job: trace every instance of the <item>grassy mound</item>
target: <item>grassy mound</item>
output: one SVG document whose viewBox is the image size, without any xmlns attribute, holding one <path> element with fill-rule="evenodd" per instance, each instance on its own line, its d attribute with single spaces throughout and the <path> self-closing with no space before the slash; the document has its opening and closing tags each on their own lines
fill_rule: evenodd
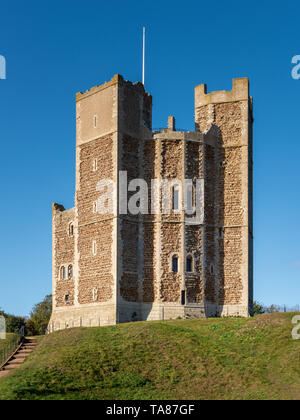
<svg viewBox="0 0 300 420">
<path fill-rule="evenodd" d="M 179 320 L 160 322 L 139 322 L 99 328 L 79 328 L 57 332 L 43 339 L 36 350 L 23 365 L 8 377 L 0 380 L 0 400 L 11 399 L 220 399 L 300 399 L 300 340 L 293 340 L 291 336 L 292 326 L 291 319 L 294 314 L 270 314 L 248 319 L 225 319 Z"/>
</svg>

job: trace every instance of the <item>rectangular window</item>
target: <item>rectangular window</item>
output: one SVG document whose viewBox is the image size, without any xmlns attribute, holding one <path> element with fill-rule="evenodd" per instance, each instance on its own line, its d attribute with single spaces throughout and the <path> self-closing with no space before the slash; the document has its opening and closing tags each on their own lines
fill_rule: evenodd
<svg viewBox="0 0 300 420">
<path fill-rule="evenodd" d="M 185 291 L 181 291 L 181 304 L 184 305 L 185 305 L 186 297 L 186 292 Z"/>
<path fill-rule="evenodd" d="M 193 209 L 193 187 L 194 186 L 190 185 L 188 187 L 187 185 L 186 198 L 186 209 L 188 213 L 192 213 Z"/>
<path fill-rule="evenodd" d="M 191 272 L 192 270 L 192 259 L 191 257 L 187 257 L 186 262 L 186 272 Z"/>
<path fill-rule="evenodd" d="M 179 211 L 179 189 L 178 185 L 175 185 L 173 188 L 173 210 L 177 211 L 178 209 Z"/>
<path fill-rule="evenodd" d="M 175 273 L 179 272 L 178 271 L 178 259 L 177 257 L 173 257 L 172 260 L 172 271 Z"/>
</svg>

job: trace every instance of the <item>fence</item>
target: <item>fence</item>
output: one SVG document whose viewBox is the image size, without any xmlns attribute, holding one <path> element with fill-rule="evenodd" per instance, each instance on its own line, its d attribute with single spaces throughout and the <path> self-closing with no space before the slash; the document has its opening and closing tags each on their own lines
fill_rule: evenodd
<svg viewBox="0 0 300 420">
<path fill-rule="evenodd" d="M 268 313 L 283 312 L 300 312 L 300 306 L 299 304 L 292 307 L 290 307 L 286 305 L 274 305 L 266 306 L 262 305 L 262 310 L 263 308 L 264 313 Z"/>
<path fill-rule="evenodd" d="M 25 333 L 25 327 L 21 327 L 21 328 L 18 333 L 15 333 L 11 339 L 6 344 L 2 350 L 0 350 L 0 370 L 5 362 L 7 361 L 10 356 L 17 348 L 21 343 L 23 340 Z"/>
</svg>

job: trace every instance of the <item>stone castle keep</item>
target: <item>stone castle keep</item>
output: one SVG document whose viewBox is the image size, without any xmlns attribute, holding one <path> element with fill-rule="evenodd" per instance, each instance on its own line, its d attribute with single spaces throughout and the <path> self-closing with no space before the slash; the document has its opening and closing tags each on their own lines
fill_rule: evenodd
<svg viewBox="0 0 300 420">
<path fill-rule="evenodd" d="M 76 326 L 101 326 L 136 320 L 160 320 L 180 317 L 249 316 L 252 310 L 253 276 L 252 169 L 252 99 L 249 95 L 249 84 L 246 78 L 234 79 L 232 90 L 207 93 L 205 84 L 195 87 L 195 132 L 176 132 L 174 118 L 169 116 L 168 127 L 159 132 L 152 132 L 152 98 L 141 83 L 132 84 L 116 74 L 111 81 L 76 95 L 76 184 L 75 207 L 69 210 L 58 204 L 53 204 L 53 312 L 49 327 L 50 331 Z M 152 179 L 204 180 L 204 218 L 201 223 L 189 224 L 183 211 L 172 211 L 168 214 L 120 214 L 118 205 L 110 214 L 100 214 L 95 204 L 101 194 L 96 187 L 100 179 L 112 179 L 119 190 L 119 171 L 127 171 L 128 181 L 142 177 L 150 186 Z"/>
</svg>

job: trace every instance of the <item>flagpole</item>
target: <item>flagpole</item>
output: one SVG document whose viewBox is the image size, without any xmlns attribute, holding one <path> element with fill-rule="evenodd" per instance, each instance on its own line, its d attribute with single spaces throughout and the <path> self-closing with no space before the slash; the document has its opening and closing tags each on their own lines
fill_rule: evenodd
<svg viewBox="0 0 300 420">
<path fill-rule="evenodd" d="M 145 25 L 143 28 L 143 59 L 142 76 L 142 82 L 144 86 L 145 83 L 145 34 L 146 30 L 145 29 Z"/>
</svg>

